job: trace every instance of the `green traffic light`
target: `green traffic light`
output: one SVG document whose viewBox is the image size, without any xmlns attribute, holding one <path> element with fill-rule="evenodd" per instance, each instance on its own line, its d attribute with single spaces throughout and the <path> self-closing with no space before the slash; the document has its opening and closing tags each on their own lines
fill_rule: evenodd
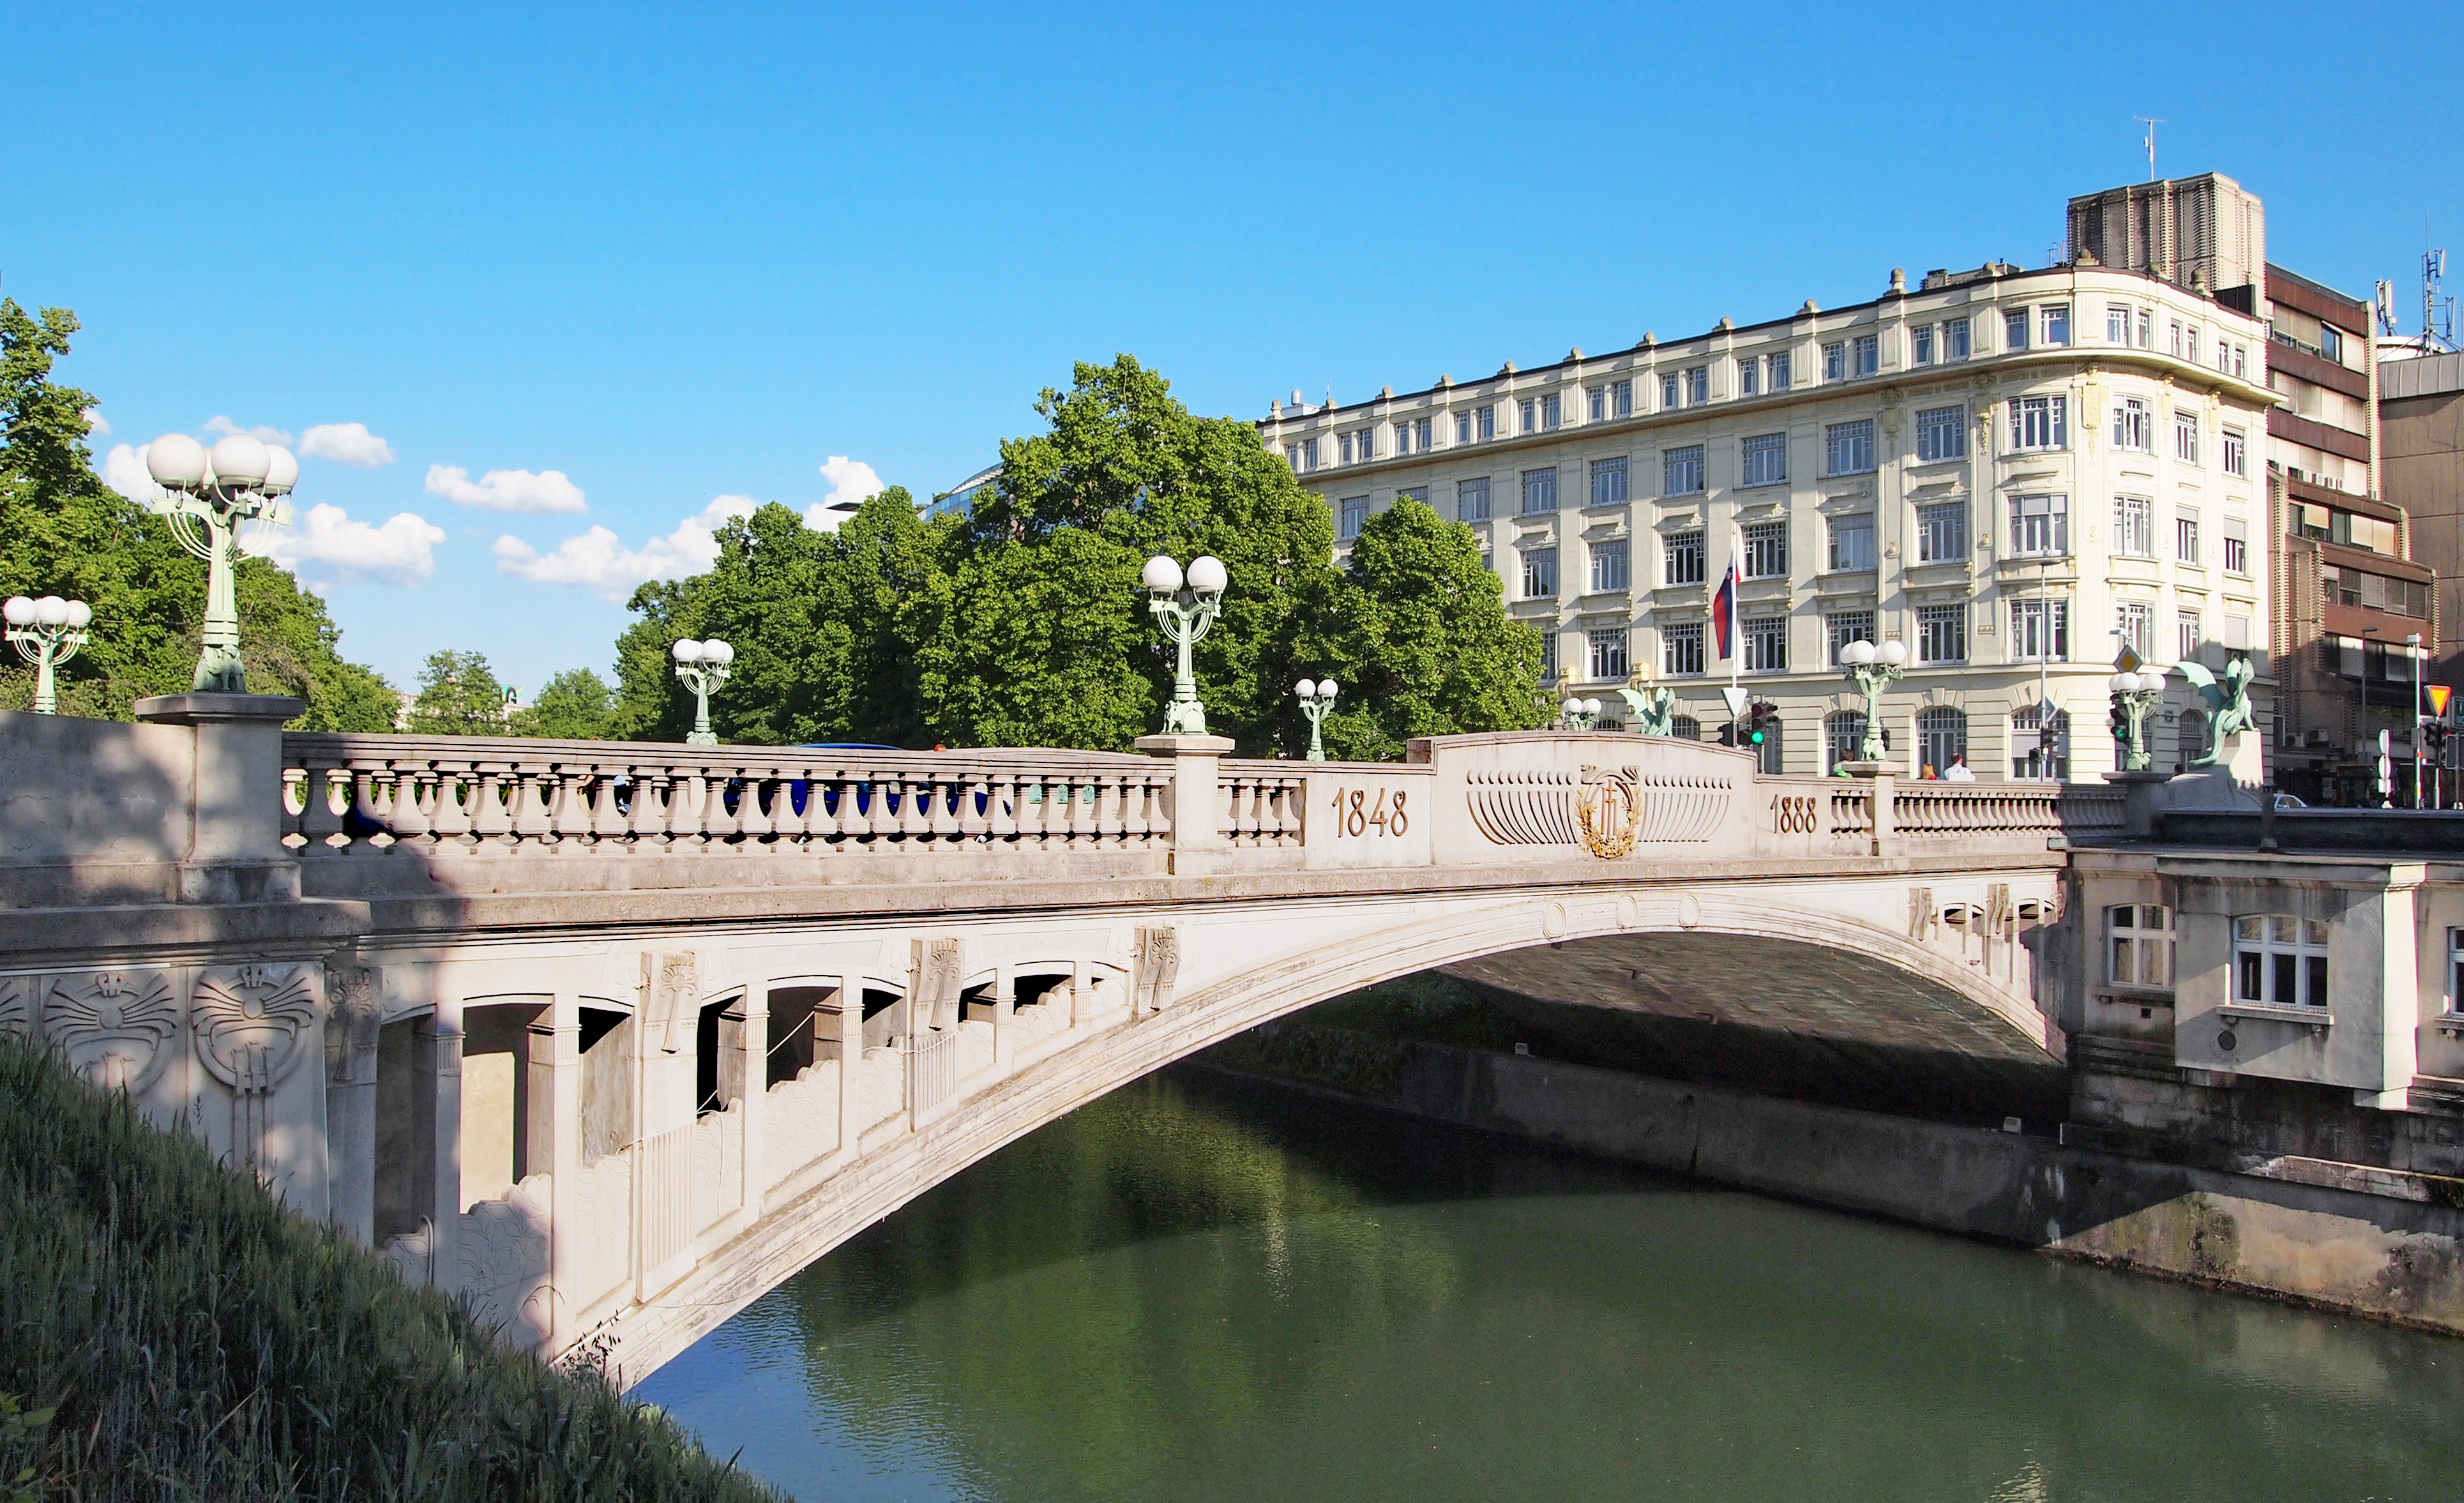
<svg viewBox="0 0 2464 1503">
<path fill-rule="evenodd" d="M 1765 742 L 1765 733 L 1757 730 L 1750 733 L 1749 740 L 1752 744 L 1759 745 Z"/>
</svg>

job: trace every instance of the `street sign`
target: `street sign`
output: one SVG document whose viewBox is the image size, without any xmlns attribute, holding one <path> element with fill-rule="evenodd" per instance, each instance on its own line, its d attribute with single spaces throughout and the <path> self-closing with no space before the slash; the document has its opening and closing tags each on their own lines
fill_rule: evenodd
<svg viewBox="0 0 2464 1503">
<path fill-rule="evenodd" d="M 1730 686 L 1723 689 L 1722 694 L 1732 720 L 1742 717 L 1749 700 L 1749 692 L 1739 686 Z"/>
<path fill-rule="evenodd" d="M 2114 662 L 2115 671 L 2122 673 L 2136 673 L 2143 665 L 2143 660 L 2132 647 L 2125 643 Z"/>
<path fill-rule="evenodd" d="M 2448 714 L 2453 691 L 2451 686 L 2426 685 L 2425 690 L 2428 696 L 2431 714 L 2434 718 L 2445 718 Z"/>
</svg>

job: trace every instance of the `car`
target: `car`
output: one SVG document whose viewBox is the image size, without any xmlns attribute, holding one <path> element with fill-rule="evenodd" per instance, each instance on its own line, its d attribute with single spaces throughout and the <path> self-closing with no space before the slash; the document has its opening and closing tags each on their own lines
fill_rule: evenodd
<svg viewBox="0 0 2464 1503">
<path fill-rule="evenodd" d="M 2279 791 L 2275 794 L 2274 808 L 2277 811 L 2306 809 L 2309 806 L 2294 794 Z"/>
</svg>

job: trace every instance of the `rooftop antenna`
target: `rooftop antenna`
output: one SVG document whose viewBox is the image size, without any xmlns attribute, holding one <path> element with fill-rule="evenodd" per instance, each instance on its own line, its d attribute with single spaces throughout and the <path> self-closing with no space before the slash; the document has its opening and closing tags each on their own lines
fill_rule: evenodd
<svg viewBox="0 0 2464 1503">
<path fill-rule="evenodd" d="M 2156 166 L 2156 125 L 2168 122 L 2161 118 L 2141 117 L 2132 118 L 2147 127 L 2145 139 L 2145 144 L 2148 161 L 2148 180 L 2151 184 L 2157 181 Z"/>
<path fill-rule="evenodd" d="M 2423 334 L 2425 354 L 2429 351 L 2439 335 L 2436 325 L 2436 313 L 2439 300 L 2439 291 L 2445 269 L 2445 253 L 2443 249 L 2431 249 L 2425 252 L 2422 260 L 2423 283 Z M 2452 337 L 2446 343 L 2453 343 Z"/>
<path fill-rule="evenodd" d="M 2380 279 L 2376 282 L 2373 305 L 2381 339 L 2393 337 L 2396 329 L 2393 305 L 2393 292 L 2391 280 Z"/>
</svg>

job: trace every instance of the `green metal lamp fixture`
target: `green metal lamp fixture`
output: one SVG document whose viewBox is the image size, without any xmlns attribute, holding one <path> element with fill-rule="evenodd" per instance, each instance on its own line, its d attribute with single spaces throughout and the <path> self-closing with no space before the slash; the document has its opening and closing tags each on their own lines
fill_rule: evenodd
<svg viewBox="0 0 2464 1503">
<path fill-rule="evenodd" d="M 718 745 L 709 718 L 709 697 L 728 678 L 734 654 L 733 645 L 718 639 L 677 641 L 671 650 L 676 665 L 676 675 L 696 697 L 695 728 L 686 737 L 688 745 Z"/>
<path fill-rule="evenodd" d="M 23 660 L 36 667 L 37 674 L 33 705 L 35 714 L 56 714 L 55 668 L 73 657 L 88 640 L 86 629 L 92 618 L 91 608 L 84 602 L 49 595 L 36 599 L 21 596 L 11 597 L 0 608 L 0 619 L 6 619 L 6 637 Z"/>
<path fill-rule="evenodd" d="M 2145 743 L 2144 726 L 2145 718 L 2162 701 L 2166 675 L 2160 673 L 2121 672 L 2110 676 L 2108 686 L 2126 722 L 2127 734 L 2123 764 L 2123 771 L 2145 771 L 2150 769 L 2152 759 Z"/>
<path fill-rule="evenodd" d="M 1153 616 L 1178 649 L 1174 693 L 1165 716 L 1164 734 L 1172 736 L 1206 736 L 1205 713 L 1196 691 L 1192 650 L 1220 615 L 1221 594 L 1229 580 L 1224 564 L 1212 555 L 1201 555 L 1190 563 L 1185 578 L 1181 566 L 1174 560 L 1161 554 L 1147 561 L 1141 576 Z"/>
<path fill-rule="evenodd" d="M 268 445 L 249 434 L 228 434 L 209 453 L 195 438 L 174 432 L 158 437 L 147 449 L 148 474 L 168 495 L 153 506 L 168 519 L 181 544 L 209 564 L 208 600 L 203 630 L 203 649 L 192 683 L 193 692 L 246 694 L 234 586 L 239 524 L 253 520 L 269 525 L 287 523 L 292 516 L 285 497 L 298 479 L 297 461 L 286 449 Z"/>
<path fill-rule="evenodd" d="M 1866 702 L 1865 723 L 1859 750 L 1859 762 L 1878 764 L 1887 756 L 1880 698 L 1886 686 L 1903 675 L 1906 652 L 1904 643 L 1895 640 L 1880 645 L 1862 639 L 1843 645 L 1838 657 Z"/>
<path fill-rule="evenodd" d="M 1327 761 L 1322 742 L 1322 722 L 1337 697 L 1338 682 L 1331 677 L 1317 682 L 1304 677 L 1295 685 L 1295 693 L 1310 730 L 1310 739 L 1306 760 L 1315 763 Z"/>
</svg>

